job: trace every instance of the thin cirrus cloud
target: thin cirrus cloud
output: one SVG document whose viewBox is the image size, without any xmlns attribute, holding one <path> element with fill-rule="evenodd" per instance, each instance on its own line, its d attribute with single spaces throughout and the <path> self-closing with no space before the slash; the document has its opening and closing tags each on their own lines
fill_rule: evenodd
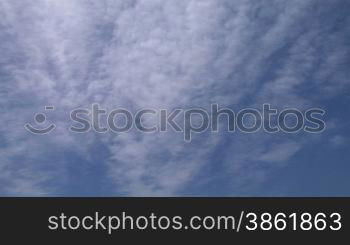
<svg viewBox="0 0 350 245">
<path fill-rule="evenodd" d="M 291 106 L 302 109 L 322 103 L 321 97 L 329 98 L 340 96 L 349 86 L 348 74 L 349 50 L 347 43 L 350 23 L 345 11 L 334 14 L 333 9 L 345 9 L 346 1 L 263 1 L 195 0 L 163 1 L 159 0 L 53 1 L 47 0 L 29 1 L 5 0 L 0 3 L 1 22 L 0 27 L 1 128 L 0 133 L 0 193 L 7 195 L 53 195 L 69 193 L 69 188 L 80 178 L 71 178 L 71 164 L 82 171 L 90 171 L 93 149 L 102 148 L 107 152 L 100 159 L 98 168 L 104 169 L 102 178 L 111 186 L 109 195 L 153 196 L 186 194 L 195 181 L 211 183 L 223 173 L 235 180 L 225 182 L 229 195 L 235 195 L 239 186 L 263 182 L 271 169 L 283 166 L 314 138 L 303 135 L 268 135 L 261 133 L 250 135 L 229 135 L 225 133 L 196 135 L 191 143 L 184 143 L 182 135 L 171 132 L 150 135 L 132 131 L 121 135 L 109 134 L 101 136 L 92 134 L 74 135 L 68 132 L 67 111 L 77 107 L 88 107 L 95 102 L 106 108 L 122 107 L 133 110 L 143 108 L 167 109 L 197 107 L 208 107 L 212 102 L 223 106 L 255 106 L 268 102 L 280 108 Z M 34 114 L 46 105 L 53 105 L 57 108 L 52 117 L 58 126 L 54 133 L 41 137 L 30 135 L 22 127 Z M 208 194 L 199 187 L 191 194 Z M 79 156 L 79 162 L 69 159 L 72 154 Z M 204 176 L 207 169 L 214 169 Z M 92 196 L 98 193 L 86 192 Z"/>
</svg>

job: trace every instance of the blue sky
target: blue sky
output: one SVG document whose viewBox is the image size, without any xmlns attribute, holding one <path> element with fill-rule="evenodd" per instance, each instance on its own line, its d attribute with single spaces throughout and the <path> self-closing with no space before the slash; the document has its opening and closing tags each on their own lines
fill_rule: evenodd
<svg viewBox="0 0 350 245">
<path fill-rule="evenodd" d="M 96 1 L 82 0 L 36 0 L 1 0 L 0 5 L 0 113 L 0 195 L 11 196 L 349 196 L 350 175 L 349 130 L 350 76 L 350 18 L 349 14 L 350 2 L 346 0 L 304 0 L 282 1 L 224 0 L 113 0 Z M 196 135 L 190 143 L 184 142 L 183 135 L 174 132 L 146 134 L 134 131 L 117 135 L 113 133 L 99 134 L 91 132 L 78 135 L 68 131 L 70 123 L 67 116 L 71 110 L 79 107 L 90 108 L 94 102 L 105 108 L 123 108 L 134 110 L 145 108 L 164 109 L 201 107 L 207 108 L 214 103 L 237 110 L 247 107 L 259 108 L 266 102 L 277 108 L 295 107 L 303 111 L 312 108 L 324 108 L 327 129 L 319 134 L 300 133 L 294 134 L 267 134 L 263 132 L 251 134 L 221 132 L 216 134 L 208 132 Z M 23 128 L 38 112 L 45 112 L 49 121 L 58 125 L 54 132 L 40 136 L 31 134 Z M 43 111 L 47 105 L 55 106 L 55 111 Z"/>
</svg>

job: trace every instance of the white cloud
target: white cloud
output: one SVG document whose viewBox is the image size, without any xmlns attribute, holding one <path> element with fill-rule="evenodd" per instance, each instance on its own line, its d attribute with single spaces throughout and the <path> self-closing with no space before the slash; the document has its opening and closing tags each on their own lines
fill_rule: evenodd
<svg viewBox="0 0 350 245">
<path fill-rule="evenodd" d="M 287 142 L 285 143 L 276 145 L 272 145 L 270 149 L 269 150 L 258 157 L 258 160 L 267 162 L 278 163 L 283 163 L 285 162 L 297 152 L 301 149 L 301 145 L 297 143 L 291 142 Z"/>
<path fill-rule="evenodd" d="M 331 137 L 330 141 L 329 139 L 331 146 L 336 147 L 340 147 L 346 144 L 347 140 L 348 139 L 343 136 L 339 135 L 334 135 L 336 136 Z"/>
<path fill-rule="evenodd" d="M 252 105 L 267 101 L 281 107 L 288 105 L 301 106 L 312 103 L 311 99 L 300 97 L 297 88 L 310 82 L 305 74 L 310 74 L 334 88 L 344 84 L 344 74 L 338 74 L 338 83 L 333 86 L 325 81 L 339 61 L 346 58 L 337 50 L 325 49 L 328 58 L 322 60 L 324 68 L 319 72 L 315 71 L 319 58 L 314 43 L 322 42 L 323 34 L 313 31 L 318 29 L 317 23 L 310 29 L 303 29 L 301 25 L 309 18 L 312 1 L 272 2 L 270 6 L 255 1 L 197 0 L 164 1 L 158 0 L 64 1 L 15 1 L 5 0 L 0 3 L 1 24 L 0 75 L 4 81 L 1 85 L 1 92 L 9 95 L 0 99 L 7 109 L 0 109 L 3 114 L 1 135 L 11 143 L 3 143 L 0 168 L 7 169 L 0 179 L 10 187 L 0 189 L 10 193 L 54 193 L 55 188 L 48 190 L 45 183 L 57 177 L 48 170 L 46 158 L 58 150 L 77 148 L 78 154 L 88 154 L 88 150 L 96 141 L 94 136 L 77 136 L 63 133 L 68 122 L 64 116 L 67 111 L 78 106 L 89 107 L 92 102 L 98 102 L 105 107 L 123 107 L 134 109 L 149 107 L 171 109 L 176 107 L 207 106 L 213 102 L 225 105 Z M 215 152 L 215 145 L 226 140 L 228 135 L 198 136 L 191 145 L 184 143 L 181 135 L 169 132 L 161 135 L 142 135 L 136 131 L 125 135 L 103 137 L 103 143 L 110 153 L 108 162 L 109 176 L 115 184 L 116 193 L 131 195 L 175 195 L 181 192 L 209 162 L 209 156 Z M 292 142 L 282 137 L 277 139 L 259 134 L 253 137 L 233 137 L 227 145 L 225 165 L 229 171 L 243 179 L 242 175 L 261 176 L 265 170 L 254 167 L 259 159 L 268 162 L 285 162 L 299 150 L 303 142 L 299 141 Z M 32 117 L 34 112 L 47 104 L 56 106 L 55 119 L 60 126 L 56 134 L 40 139 L 28 135 L 21 126 Z M 60 174 L 65 172 L 66 164 L 64 160 L 53 168 Z M 278 144 L 276 148 L 264 153 L 264 144 Z M 25 162 L 19 164 L 17 158 L 25 155 Z M 234 148 L 243 138 L 245 143 L 242 147 Z M 18 150 L 17 142 L 24 142 L 25 146 Z M 281 60 L 280 66 L 276 67 L 275 58 Z M 28 169 L 19 175 L 17 169 Z M 326 40 L 337 43 L 335 39 Z"/>
</svg>

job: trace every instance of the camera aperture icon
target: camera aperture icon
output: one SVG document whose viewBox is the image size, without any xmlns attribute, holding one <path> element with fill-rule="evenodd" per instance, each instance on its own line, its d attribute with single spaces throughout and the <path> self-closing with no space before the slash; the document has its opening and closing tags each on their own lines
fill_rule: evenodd
<svg viewBox="0 0 350 245">
<path fill-rule="evenodd" d="M 48 126 L 44 128 L 38 128 L 33 126 L 29 123 L 28 122 L 25 126 L 26 130 L 27 130 L 31 133 L 41 135 L 47 134 L 53 131 L 56 127 L 56 125 L 55 124 L 51 124 Z M 47 118 L 45 114 L 43 113 L 39 113 L 35 114 L 34 120 L 36 124 L 40 125 L 44 124 L 47 120 Z M 47 106 L 46 105 L 45 110 L 49 110 L 51 111 L 55 109 L 53 106 Z"/>
</svg>

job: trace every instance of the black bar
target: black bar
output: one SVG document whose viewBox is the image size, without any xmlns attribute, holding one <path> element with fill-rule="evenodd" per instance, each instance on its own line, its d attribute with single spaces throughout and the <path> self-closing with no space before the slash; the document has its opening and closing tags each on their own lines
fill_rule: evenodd
<svg viewBox="0 0 350 245">
<path fill-rule="evenodd" d="M 0 198 L 0 233 L 3 241 L 9 241 L 5 244 L 13 244 L 17 241 L 36 242 L 55 242 L 60 241 L 71 242 L 75 241 L 102 244 L 128 244 L 135 241 L 142 241 L 146 244 L 160 240 L 165 244 L 169 241 L 181 241 L 185 243 L 191 241 L 222 242 L 220 244 L 235 244 L 235 242 L 255 241 L 259 244 L 264 241 L 268 242 L 273 240 L 288 241 L 292 240 L 300 242 L 326 240 L 336 242 L 348 237 L 349 231 L 350 198 Z M 109 234 L 108 230 L 100 229 L 96 230 L 94 221 L 86 219 L 91 227 L 94 223 L 94 228 L 90 230 L 84 230 L 81 226 L 76 230 L 49 229 L 49 218 L 56 216 L 55 222 L 60 223 L 59 217 L 62 213 L 67 216 L 65 223 L 72 216 L 77 216 L 80 220 L 87 216 L 96 218 L 96 211 L 102 217 L 115 216 L 122 219 L 122 213 L 135 219 L 139 216 L 149 217 L 152 213 L 158 218 L 164 216 L 171 218 L 181 215 L 183 224 L 188 225 L 191 219 L 195 216 L 203 218 L 207 216 L 231 216 L 235 217 L 235 229 L 219 230 L 215 228 L 211 230 L 203 229 L 196 230 L 183 228 L 178 230 L 173 229 L 163 230 L 158 227 L 155 231 L 150 225 L 144 230 L 121 229 L 113 231 Z M 255 231 L 249 231 L 243 227 L 251 224 L 247 218 L 242 218 L 239 232 L 237 232 L 237 224 L 243 211 L 243 216 L 253 212 L 260 218 L 261 213 L 270 213 L 278 222 L 279 228 L 283 228 L 284 222 L 275 217 L 279 213 L 288 216 L 294 213 L 299 216 L 305 213 L 311 213 L 313 226 L 317 214 L 323 213 L 326 217 L 319 215 L 318 231 L 315 227 L 309 231 L 300 230 L 300 222 L 293 223 L 292 218 L 285 218 L 288 226 L 279 232 L 275 227 L 266 231 L 259 228 Z M 332 219 L 330 216 L 336 213 L 340 214 L 342 219 L 338 222 L 335 214 Z M 341 229 L 337 231 L 329 227 L 338 228 L 338 223 L 341 223 Z M 167 226 L 167 220 L 164 220 L 163 226 Z M 194 223 L 198 226 L 202 220 Z M 71 219 L 73 226 L 77 224 Z M 297 225 L 295 231 L 293 225 Z M 324 224 L 327 228 L 323 229 Z"/>
</svg>

